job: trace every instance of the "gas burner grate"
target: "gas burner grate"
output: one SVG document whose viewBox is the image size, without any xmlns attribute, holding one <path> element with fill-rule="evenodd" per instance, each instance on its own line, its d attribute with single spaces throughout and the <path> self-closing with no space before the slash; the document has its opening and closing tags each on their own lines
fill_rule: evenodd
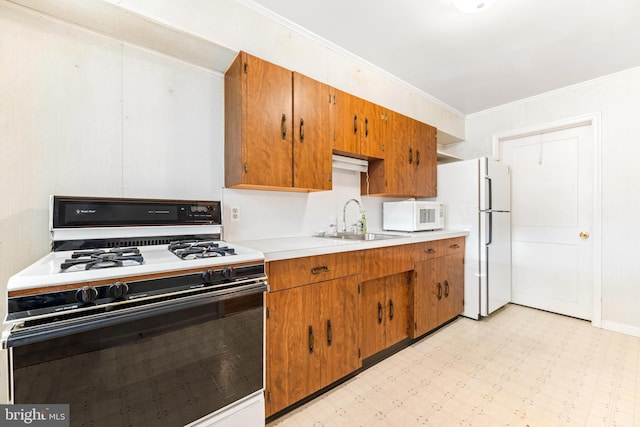
<svg viewBox="0 0 640 427">
<path fill-rule="evenodd" d="M 185 260 L 188 259 L 205 258 L 235 255 L 235 249 L 225 246 L 221 246 L 220 242 L 210 241 L 184 240 L 171 242 L 167 248 L 178 257 Z"/>
<path fill-rule="evenodd" d="M 86 270 L 105 268 L 118 267 L 133 263 L 136 264 L 141 264 L 145 261 L 139 249 L 134 247 L 127 248 L 97 249 L 77 251 L 72 254 L 70 259 L 66 259 L 61 265 L 61 271 L 67 271 L 70 267 L 81 266 Z"/>
</svg>

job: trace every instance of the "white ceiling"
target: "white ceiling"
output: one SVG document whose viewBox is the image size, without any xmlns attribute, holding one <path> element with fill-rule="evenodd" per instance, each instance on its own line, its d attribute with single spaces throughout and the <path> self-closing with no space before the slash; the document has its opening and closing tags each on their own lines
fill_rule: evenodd
<svg viewBox="0 0 640 427">
<path fill-rule="evenodd" d="M 467 114 L 635 67 L 640 66 L 640 0 L 500 0 L 482 13 L 466 14 L 456 11 L 451 0 L 312 0 L 245 0 L 268 10 L 369 62 L 434 97 L 455 110 Z"/>
</svg>

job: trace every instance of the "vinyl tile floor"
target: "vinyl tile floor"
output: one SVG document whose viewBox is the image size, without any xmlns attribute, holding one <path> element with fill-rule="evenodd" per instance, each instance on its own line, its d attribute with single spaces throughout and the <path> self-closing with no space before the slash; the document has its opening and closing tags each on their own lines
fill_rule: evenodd
<svg viewBox="0 0 640 427">
<path fill-rule="evenodd" d="M 640 426 L 640 338 L 594 328 L 589 322 L 511 304 L 481 321 L 461 318 L 397 353 L 310 402 L 270 423 L 267 427 L 323 426 L 327 427 L 374 426 L 410 427 L 419 426 Z"/>
</svg>

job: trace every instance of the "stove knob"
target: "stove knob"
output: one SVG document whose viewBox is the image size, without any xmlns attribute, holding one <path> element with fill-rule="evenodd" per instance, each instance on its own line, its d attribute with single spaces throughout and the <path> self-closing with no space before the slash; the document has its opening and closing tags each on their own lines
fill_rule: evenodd
<svg viewBox="0 0 640 427">
<path fill-rule="evenodd" d="M 77 290 L 76 295 L 76 301 L 87 304 L 93 302 L 97 297 L 98 293 L 96 288 L 91 286 L 85 286 Z"/>
<path fill-rule="evenodd" d="M 231 279 L 233 274 L 233 268 L 231 267 L 226 267 L 226 268 L 222 270 L 222 274 L 223 278 L 227 279 Z"/>
<path fill-rule="evenodd" d="M 110 297 L 115 299 L 119 299 L 125 296 L 127 293 L 129 289 L 128 285 L 124 282 L 120 282 L 118 281 L 111 285 L 108 290 L 108 293 Z"/>
<path fill-rule="evenodd" d="M 202 280 L 206 283 L 210 283 L 213 278 L 214 274 L 215 273 L 211 270 L 207 270 L 201 274 Z"/>
</svg>

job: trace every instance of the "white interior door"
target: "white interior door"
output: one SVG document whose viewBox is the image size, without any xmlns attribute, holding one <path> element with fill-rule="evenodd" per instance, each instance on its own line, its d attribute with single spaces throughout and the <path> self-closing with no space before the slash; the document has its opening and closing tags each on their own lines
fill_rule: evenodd
<svg viewBox="0 0 640 427">
<path fill-rule="evenodd" d="M 593 239 L 589 239 L 593 224 L 593 140 L 591 126 L 581 126 L 564 130 L 501 141 L 501 160 L 511 167 L 512 198 L 512 302 L 589 320 L 593 314 Z"/>
</svg>

